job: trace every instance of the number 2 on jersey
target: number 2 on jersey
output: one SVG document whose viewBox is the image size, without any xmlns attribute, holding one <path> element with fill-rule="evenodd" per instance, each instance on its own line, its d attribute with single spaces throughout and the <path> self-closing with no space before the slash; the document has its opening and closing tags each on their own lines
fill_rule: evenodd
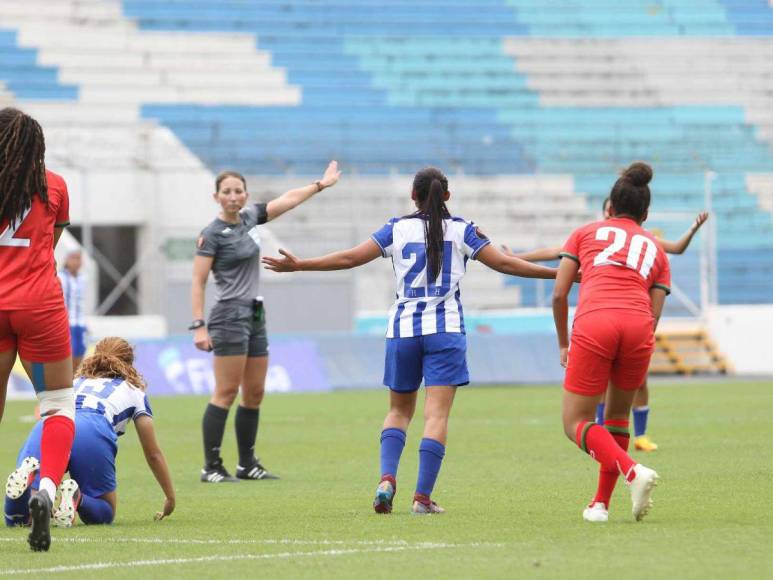
<svg viewBox="0 0 773 580">
<path fill-rule="evenodd" d="M 619 266 L 624 266 L 638 271 L 641 276 L 646 279 L 654 264 L 657 254 L 657 246 L 648 238 L 639 234 L 634 235 L 631 240 L 625 264 L 611 259 L 612 256 L 625 247 L 628 235 L 626 231 L 620 228 L 605 226 L 597 229 L 595 239 L 601 241 L 608 241 L 611 234 L 613 242 L 594 258 L 594 266 L 604 266 L 608 265 Z M 644 252 L 644 257 L 639 267 L 639 264 L 642 252 Z"/>
<path fill-rule="evenodd" d="M 16 222 L 12 228 L 10 223 L 0 234 L 0 246 L 11 247 L 30 247 L 31 239 L 17 238 L 14 237 L 16 233 L 23 223 L 26 218 L 30 213 L 32 208 L 31 207 L 26 209 L 20 218 Z"/>
<path fill-rule="evenodd" d="M 443 261 L 441 269 L 441 286 L 436 286 L 435 281 L 431 281 L 426 287 L 413 287 L 414 280 L 426 269 L 427 263 L 425 243 L 407 243 L 402 250 L 402 257 L 406 260 L 415 255 L 415 261 L 407 273 L 404 280 L 404 293 L 406 298 L 413 298 L 431 296 L 443 296 L 450 291 L 450 285 L 453 247 L 451 241 L 445 241 L 443 249 Z"/>
</svg>

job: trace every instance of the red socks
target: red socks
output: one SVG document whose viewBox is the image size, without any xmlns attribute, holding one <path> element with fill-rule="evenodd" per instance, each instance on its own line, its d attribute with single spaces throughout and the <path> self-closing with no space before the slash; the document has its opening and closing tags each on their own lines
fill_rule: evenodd
<svg viewBox="0 0 773 580">
<path fill-rule="evenodd" d="M 41 463 L 40 476 L 41 480 L 47 478 L 51 479 L 57 487 L 68 467 L 75 431 L 74 421 L 62 415 L 55 415 L 44 419 L 41 443 Z"/>
<path fill-rule="evenodd" d="M 611 497 L 619 476 L 618 470 L 616 469 L 610 471 L 605 469 L 604 466 L 600 466 L 597 492 L 591 503 L 602 502 L 608 509 L 610 503 Z M 611 435 L 622 450 L 627 452 L 629 445 L 630 438 L 629 431 L 629 420 L 610 419 L 605 421 L 604 426 Z"/>
<path fill-rule="evenodd" d="M 576 437 L 576 442 L 579 447 L 600 463 L 604 470 L 618 472 L 624 475 L 629 482 L 635 475 L 633 468 L 635 463 L 627 453 L 616 441 L 614 437 L 603 427 L 591 421 L 583 421 L 577 426 Z"/>
</svg>

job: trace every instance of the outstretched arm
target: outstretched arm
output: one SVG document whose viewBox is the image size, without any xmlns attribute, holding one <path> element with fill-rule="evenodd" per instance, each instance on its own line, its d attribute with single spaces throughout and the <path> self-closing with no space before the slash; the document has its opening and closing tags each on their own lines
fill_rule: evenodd
<svg viewBox="0 0 773 580">
<path fill-rule="evenodd" d="M 661 240 L 661 244 L 665 252 L 671 254 L 683 254 L 691 243 L 692 239 L 699 229 L 707 220 L 710 215 L 706 212 L 702 212 L 697 215 L 695 222 L 692 225 L 678 241 Z"/>
<path fill-rule="evenodd" d="M 266 208 L 268 221 L 275 219 L 284 213 L 296 207 L 324 189 L 331 187 L 337 183 L 341 175 L 341 171 L 339 171 L 337 161 L 331 161 L 326 170 L 322 178 L 318 181 L 300 188 L 290 190 L 268 203 Z"/>
<path fill-rule="evenodd" d="M 372 240 L 370 239 L 353 248 L 333 253 L 321 257 L 305 259 L 299 259 L 291 253 L 282 249 L 278 251 L 285 257 L 281 259 L 266 256 L 261 259 L 267 269 L 278 272 L 311 271 L 328 271 L 349 269 L 363 265 L 381 256 L 381 248 Z"/>
<path fill-rule="evenodd" d="M 523 277 L 534 278 L 552 279 L 556 277 L 557 269 L 536 265 L 519 258 L 505 255 L 490 244 L 481 249 L 477 255 L 476 259 L 488 267 L 496 271 L 506 274 Z"/>
<path fill-rule="evenodd" d="M 135 420 L 135 427 L 148 465 L 165 495 L 165 500 L 162 511 L 156 513 L 155 519 L 160 520 L 169 515 L 174 511 L 176 503 L 175 493 L 168 466 L 156 439 L 152 418 L 146 415 L 142 415 Z"/>
<path fill-rule="evenodd" d="M 568 296 L 579 269 L 579 264 L 574 260 L 568 258 L 564 258 L 559 265 L 553 292 L 552 304 L 553 312 L 560 352 L 560 364 L 565 368 L 568 361 L 569 336 L 568 329 Z"/>
<path fill-rule="evenodd" d="M 542 248 L 533 250 L 528 252 L 516 253 L 505 246 L 502 246 L 502 250 L 507 256 L 514 257 L 530 262 L 556 261 L 560 258 L 561 247 Z"/>
</svg>

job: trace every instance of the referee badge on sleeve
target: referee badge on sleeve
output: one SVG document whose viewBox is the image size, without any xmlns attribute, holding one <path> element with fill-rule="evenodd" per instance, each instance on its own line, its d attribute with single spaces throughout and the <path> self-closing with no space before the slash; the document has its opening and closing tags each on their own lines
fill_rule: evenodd
<svg viewBox="0 0 773 580">
<path fill-rule="evenodd" d="M 203 246 L 205 242 L 205 239 L 203 235 L 200 235 L 197 240 L 196 244 L 198 249 L 201 249 Z"/>
</svg>

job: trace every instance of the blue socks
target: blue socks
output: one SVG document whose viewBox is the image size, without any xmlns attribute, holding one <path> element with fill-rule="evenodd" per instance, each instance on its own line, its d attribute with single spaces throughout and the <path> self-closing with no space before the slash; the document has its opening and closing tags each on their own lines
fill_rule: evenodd
<svg viewBox="0 0 773 580">
<path fill-rule="evenodd" d="M 646 434 L 649 410 L 649 406 L 644 406 L 642 407 L 637 407 L 633 408 L 634 432 L 635 438 Z"/>
<path fill-rule="evenodd" d="M 78 508 L 78 514 L 82 522 L 87 525 L 100 524 L 108 524 L 112 523 L 114 516 L 112 508 L 108 502 L 102 499 L 95 498 L 82 494 L 80 505 Z"/>
<path fill-rule="evenodd" d="M 403 430 L 395 428 L 387 428 L 382 431 L 381 436 L 381 447 L 380 454 L 381 476 L 390 475 L 396 478 L 400 458 L 405 445 L 406 438 L 406 434 Z"/>
<path fill-rule="evenodd" d="M 445 446 L 439 442 L 435 440 L 427 438 L 422 438 L 419 449 L 419 472 L 416 492 L 430 497 L 432 493 L 442 462 L 445 452 Z"/>
<path fill-rule="evenodd" d="M 596 420 L 595 422 L 599 425 L 604 425 L 604 421 L 605 403 L 602 402 L 597 405 L 596 412 Z"/>
<path fill-rule="evenodd" d="M 13 500 L 6 496 L 4 504 L 4 513 L 5 525 L 8 527 L 22 526 L 27 524 L 29 519 L 29 511 L 28 504 L 30 496 L 29 488 L 19 499 Z"/>
</svg>

